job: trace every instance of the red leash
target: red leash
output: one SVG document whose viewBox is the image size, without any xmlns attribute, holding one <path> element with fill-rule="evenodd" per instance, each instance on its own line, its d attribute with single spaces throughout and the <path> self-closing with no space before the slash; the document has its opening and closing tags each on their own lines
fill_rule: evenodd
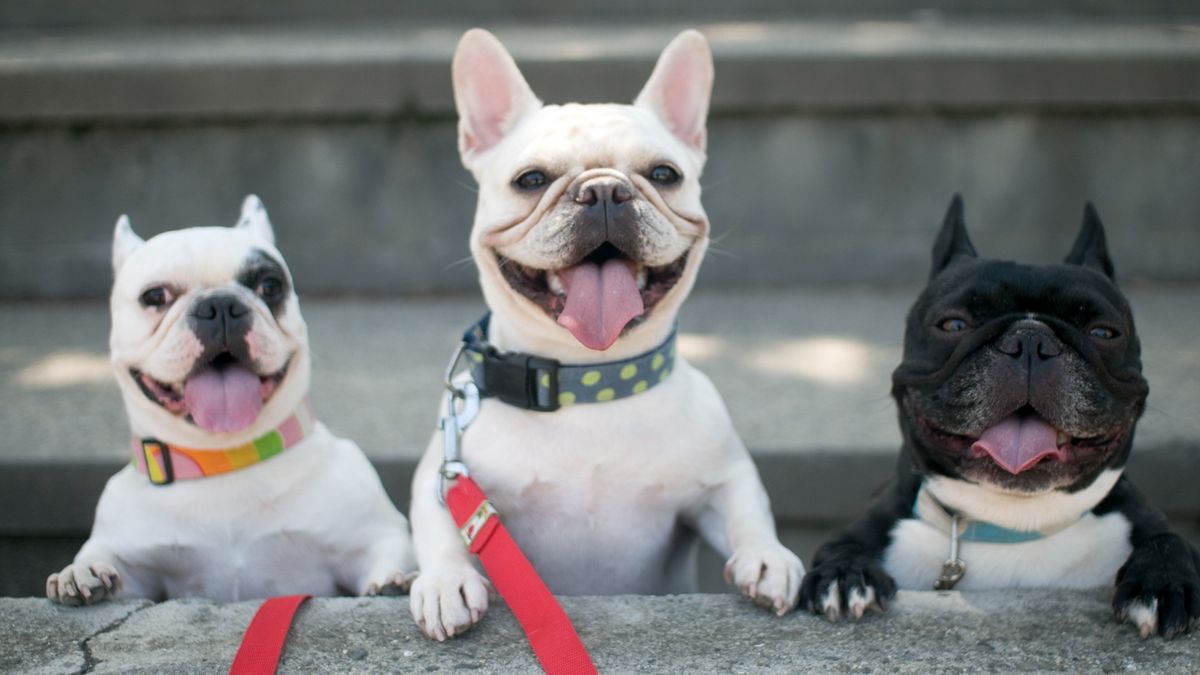
<svg viewBox="0 0 1200 675">
<path fill-rule="evenodd" d="M 446 497 L 448 507 L 470 551 L 479 557 L 492 583 L 515 615 L 544 671 L 550 675 L 591 675 L 597 672 L 592 660 L 566 614 L 500 521 L 498 515 L 478 485 L 466 476 L 459 476 Z"/>
<path fill-rule="evenodd" d="M 230 675 L 273 675 L 276 671 L 293 618 L 300 606 L 311 595 L 295 595 L 269 598 L 260 606 L 252 620 L 243 638 L 230 669 Z"/>
</svg>

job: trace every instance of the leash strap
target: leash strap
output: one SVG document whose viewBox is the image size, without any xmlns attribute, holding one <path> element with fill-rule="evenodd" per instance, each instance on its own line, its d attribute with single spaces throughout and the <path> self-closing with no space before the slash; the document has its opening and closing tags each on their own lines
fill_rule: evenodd
<svg viewBox="0 0 1200 675">
<path fill-rule="evenodd" d="M 665 381 L 673 370 L 676 354 L 676 330 L 655 349 L 630 359 L 592 364 L 563 364 L 556 360 L 518 352 L 501 352 L 487 342 L 489 312 L 465 331 L 462 340 L 472 378 L 484 397 L 493 397 L 518 408 L 549 413 L 571 404 L 606 402 L 639 394 Z"/>
<path fill-rule="evenodd" d="M 294 595 L 269 598 L 260 606 L 248 627 L 229 671 L 230 675 L 273 675 L 276 671 L 292 621 L 301 604 L 308 599 L 311 595 Z"/>
<path fill-rule="evenodd" d="M 581 675 L 597 673 L 595 666 L 567 615 L 512 538 L 483 492 L 468 476 L 459 476 L 446 497 L 448 507 L 471 553 L 479 557 L 492 583 L 516 617 L 544 671 L 550 675 Z"/>
</svg>

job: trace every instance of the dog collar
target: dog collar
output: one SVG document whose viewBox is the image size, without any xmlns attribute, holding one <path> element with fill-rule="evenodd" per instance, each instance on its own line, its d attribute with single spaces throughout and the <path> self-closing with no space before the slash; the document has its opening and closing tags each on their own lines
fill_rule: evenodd
<svg viewBox="0 0 1200 675">
<path fill-rule="evenodd" d="M 985 543 L 1016 544 L 1039 540 L 1065 530 L 1079 520 L 1044 529 L 1028 531 L 1007 528 L 990 522 L 967 518 L 945 506 L 930 492 L 923 485 L 919 490 L 913 506 L 913 514 L 942 531 L 950 532 L 951 520 L 955 521 L 959 541 Z"/>
<path fill-rule="evenodd" d="M 293 447 L 306 437 L 313 429 L 314 419 L 310 404 L 307 399 L 281 425 L 243 445 L 228 449 L 195 449 L 164 443 L 153 438 L 133 439 L 133 463 L 138 472 L 148 476 L 151 483 L 161 486 L 180 480 L 198 479 L 227 473 L 263 462 Z"/>
<path fill-rule="evenodd" d="M 517 352 L 501 352 L 487 342 L 489 312 L 464 332 L 461 351 L 466 355 L 471 376 L 483 397 L 494 397 L 513 406 L 534 411 L 550 412 L 571 404 L 606 402 L 629 397 L 644 392 L 666 380 L 673 370 L 676 354 L 676 329 L 655 349 L 629 359 L 595 364 L 567 365 L 555 360 Z"/>
</svg>

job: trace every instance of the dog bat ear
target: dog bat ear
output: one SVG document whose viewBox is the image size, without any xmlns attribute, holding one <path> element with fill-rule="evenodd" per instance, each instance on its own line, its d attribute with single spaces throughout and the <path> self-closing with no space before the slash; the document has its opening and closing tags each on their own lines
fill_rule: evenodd
<svg viewBox="0 0 1200 675">
<path fill-rule="evenodd" d="M 1111 279 L 1115 279 L 1115 269 L 1107 249 L 1106 238 L 1103 226 L 1097 208 L 1089 201 L 1085 206 L 1083 220 L 1080 231 L 1069 253 L 1063 261 L 1068 264 L 1079 265 L 1091 268 L 1102 273 Z"/>
<path fill-rule="evenodd" d="M 272 226 L 265 207 L 260 199 L 255 194 L 248 194 L 243 202 L 240 216 L 235 228 L 248 230 L 264 239 L 274 246 L 275 240 Z"/>
<path fill-rule="evenodd" d="M 455 101 L 459 115 L 458 136 L 459 149 L 464 161 L 495 146 L 527 114 L 541 107 L 541 102 L 534 94 L 509 53 L 497 38 L 486 30 L 475 28 L 466 32 L 459 41 L 452 61 L 452 77 Z"/>
<path fill-rule="evenodd" d="M 977 253 L 966 231 L 963 202 L 961 195 L 955 194 L 949 206 L 941 229 L 934 243 L 930 279 L 935 277 L 954 261 L 957 257 L 977 257 Z"/>
<path fill-rule="evenodd" d="M 714 76 L 713 60 L 707 40 L 697 30 L 686 30 L 678 35 L 662 52 L 649 79 L 635 101 L 636 106 L 647 108 L 654 112 L 673 134 L 694 148 L 704 152 L 706 144 L 706 122 Z"/>
<path fill-rule="evenodd" d="M 130 254 L 145 243 L 143 239 L 134 232 L 131 226 L 130 219 L 123 213 L 116 222 L 113 239 L 112 252 L 112 264 L 114 272 L 120 269 Z"/>
</svg>

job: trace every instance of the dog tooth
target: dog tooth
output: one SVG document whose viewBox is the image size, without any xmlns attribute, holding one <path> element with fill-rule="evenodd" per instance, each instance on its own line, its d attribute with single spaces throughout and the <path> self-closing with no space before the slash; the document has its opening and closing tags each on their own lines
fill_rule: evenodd
<svg viewBox="0 0 1200 675">
<path fill-rule="evenodd" d="M 547 284 L 550 290 L 557 295 L 565 295 L 565 289 L 562 284 L 561 280 L 557 273 L 553 271 L 548 271 L 546 274 Z"/>
<path fill-rule="evenodd" d="M 1070 437 L 1062 431 L 1058 431 L 1056 443 L 1061 446 L 1065 444 L 1069 441 Z"/>
<path fill-rule="evenodd" d="M 640 290 L 644 290 L 647 282 L 647 270 L 645 266 L 639 264 L 635 278 L 636 287 Z"/>
</svg>

